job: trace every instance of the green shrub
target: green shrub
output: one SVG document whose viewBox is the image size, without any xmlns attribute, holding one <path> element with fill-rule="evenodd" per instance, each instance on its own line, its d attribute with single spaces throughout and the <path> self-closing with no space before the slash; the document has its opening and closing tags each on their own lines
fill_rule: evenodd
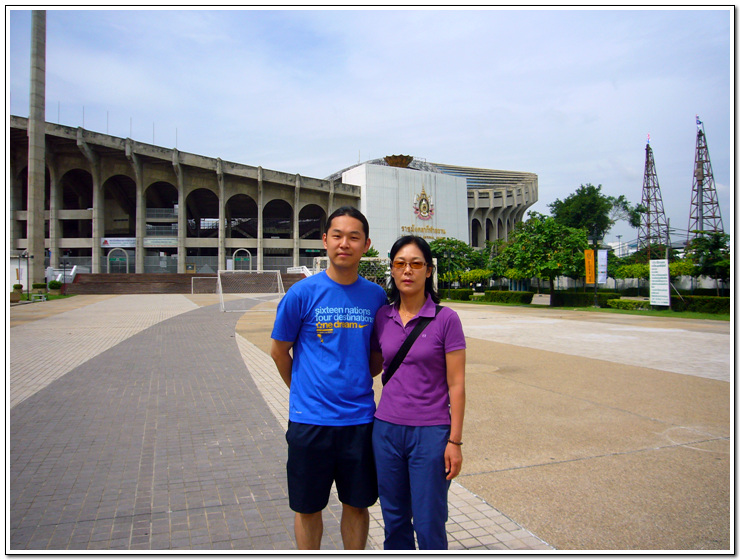
<svg viewBox="0 0 740 560">
<path fill-rule="evenodd" d="M 639 300 L 631 300 L 611 299 L 606 302 L 607 306 L 612 308 L 626 310 L 633 310 L 642 309 L 649 310 L 651 307 L 649 301 Z"/>
<path fill-rule="evenodd" d="M 704 296 L 715 297 L 717 296 L 717 292 L 716 288 L 696 288 L 692 290 L 688 289 L 682 289 L 678 292 L 683 296 Z M 672 297 L 674 297 L 675 293 L 672 293 Z"/>
<path fill-rule="evenodd" d="M 470 301 L 473 290 L 469 289 L 445 289 L 440 291 L 440 297 L 447 299 L 461 301 Z"/>
<path fill-rule="evenodd" d="M 730 297 L 687 296 L 682 296 L 683 299 L 672 295 L 671 300 L 671 309 L 675 311 L 688 311 L 705 313 L 724 314 L 730 314 Z"/>
<path fill-rule="evenodd" d="M 534 296 L 534 292 L 526 291 L 486 291 L 482 299 L 487 302 L 511 303 L 518 304 L 530 304 Z"/>
<path fill-rule="evenodd" d="M 594 296 L 593 292 L 571 292 L 553 291 L 550 296 L 550 307 L 584 307 L 593 306 L 594 300 Z"/>
<path fill-rule="evenodd" d="M 682 299 L 676 296 L 671 296 L 671 310 L 679 312 L 684 311 L 712 314 L 730 314 L 730 298 L 698 296 L 682 296 Z M 613 308 L 629 310 L 640 309 L 653 309 L 648 300 L 608 300 L 608 306 Z"/>
<path fill-rule="evenodd" d="M 23 289 L 23 285 L 21 284 L 13 284 L 13 289 L 16 290 L 21 290 Z"/>
<path fill-rule="evenodd" d="M 61 289 L 62 285 L 63 284 L 59 281 L 53 280 L 48 282 L 48 288 L 51 290 L 56 290 Z"/>
<path fill-rule="evenodd" d="M 551 307 L 588 307 L 594 305 L 594 295 L 593 291 L 579 292 L 552 291 L 550 295 Z M 612 299 L 617 299 L 622 296 L 616 292 L 598 291 L 596 297 L 599 307 L 603 307 L 607 306 L 607 302 Z"/>
</svg>

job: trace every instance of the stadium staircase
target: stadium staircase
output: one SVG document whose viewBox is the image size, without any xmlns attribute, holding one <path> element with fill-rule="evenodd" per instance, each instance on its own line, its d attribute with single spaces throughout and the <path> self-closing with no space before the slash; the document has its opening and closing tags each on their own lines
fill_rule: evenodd
<svg viewBox="0 0 740 560">
<path fill-rule="evenodd" d="M 210 274 L 147 273 L 143 274 L 109 273 L 99 274 L 85 273 L 78 273 L 73 282 L 66 285 L 65 294 L 191 294 L 192 277 L 217 277 L 216 273 Z M 285 290 L 303 278 L 303 274 L 282 274 L 282 280 Z"/>
</svg>

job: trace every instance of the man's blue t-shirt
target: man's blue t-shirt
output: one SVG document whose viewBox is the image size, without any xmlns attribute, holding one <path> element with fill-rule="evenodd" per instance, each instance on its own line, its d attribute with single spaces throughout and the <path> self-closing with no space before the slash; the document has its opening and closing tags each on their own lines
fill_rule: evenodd
<svg viewBox="0 0 740 560">
<path fill-rule="evenodd" d="M 324 272 L 302 280 L 291 287 L 279 303 L 271 337 L 276 340 L 293 342 L 293 363 L 290 394 L 289 419 L 294 422 L 330 426 L 346 426 L 372 422 L 375 411 L 374 393 L 369 368 L 370 340 L 376 313 L 387 301 L 386 293 L 381 287 L 361 277 L 352 285 L 343 285 L 335 282 Z"/>
</svg>

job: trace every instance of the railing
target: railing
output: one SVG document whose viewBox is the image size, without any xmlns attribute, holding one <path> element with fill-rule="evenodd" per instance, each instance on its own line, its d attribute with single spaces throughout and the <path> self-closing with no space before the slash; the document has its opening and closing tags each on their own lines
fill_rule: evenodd
<svg viewBox="0 0 740 560">
<path fill-rule="evenodd" d="M 178 225 L 175 223 L 171 224 L 163 225 L 158 225 L 146 224 L 146 236 L 176 236 L 178 233 Z"/>
<path fill-rule="evenodd" d="M 301 266 L 297 267 L 291 267 L 287 269 L 287 273 L 290 274 L 302 274 L 307 277 L 312 275 L 312 272 L 305 266 Z"/>
<path fill-rule="evenodd" d="M 176 208 L 146 208 L 146 218 L 150 218 L 154 219 L 159 218 L 177 218 L 177 212 L 178 212 Z"/>
<path fill-rule="evenodd" d="M 177 273 L 177 258 L 174 256 L 144 256 L 144 273 Z"/>
</svg>

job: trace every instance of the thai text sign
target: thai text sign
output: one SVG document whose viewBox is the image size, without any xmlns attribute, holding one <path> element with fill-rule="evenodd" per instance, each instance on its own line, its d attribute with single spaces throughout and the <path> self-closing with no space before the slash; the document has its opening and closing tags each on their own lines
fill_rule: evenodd
<svg viewBox="0 0 740 560">
<path fill-rule="evenodd" d="M 599 249 L 598 252 L 598 283 L 603 284 L 607 283 L 607 250 Z"/>
<path fill-rule="evenodd" d="M 664 259 L 650 261 L 650 304 L 654 306 L 670 306 L 670 280 L 668 260 Z"/>
<path fill-rule="evenodd" d="M 593 284 L 595 281 L 594 254 L 594 252 L 592 249 L 588 249 L 584 251 L 585 257 L 585 266 L 586 280 L 586 284 Z"/>
</svg>

